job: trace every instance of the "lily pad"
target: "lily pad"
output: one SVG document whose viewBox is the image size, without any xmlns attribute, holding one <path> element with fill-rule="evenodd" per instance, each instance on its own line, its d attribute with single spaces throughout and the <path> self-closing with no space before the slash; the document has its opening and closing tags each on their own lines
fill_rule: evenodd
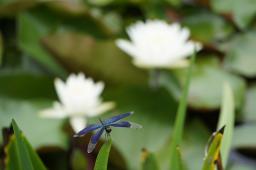
<svg viewBox="0 0 256 170">
<path fill-rule="evenodd" d="M 235 128 L 233 140 L 233 144 L 232 144 L 234 148 L 256 148 L 256 136 L 254 135 L 256 130 L 256 125 L 255 123 L 253 124 L 247 124 L 239 126 Z"/>
<path fill-rule="evenodd" d="M 217 58 L 208 56 L 203 58 L 198 58 L 195 67 L 193 71 L 192 76 L 189 95 L 189 106 L 195 109 L 212 110 L 220 108 L 222 95 L 222 91 L 223 83 L 227 81 L 231 86 L 234 93 L 235 98 L 236 108 L 240 108 L 242 104 L 244 99 L 245 86 L 245 81 L 241 78 L 222 69 L 221 70 L 220 64 Z M 185 71 L 183 70 L 178 70 L 174 73 L 183 85 L 184 79 Z"/>
<path fill-rule="evenodd" d="M 9 126 L 9 122 L 14 118 L 19 125 L 19 126 L 23 131 L 29 141 L 34 148 L 38 148 L 51 146 L 58 147 L 63 149 L 67 149 L 67 137 L 62 129 L 63 120 L 42 119 L 37 114 L 39 110 L 49 107 L 51 102 L 47 101 L 42 101 L 37 100 L 29 101 L 20 101 L 4 98 L 0 98 L 0 128 L 7 127 Z M 2 141 L 2 138 L 0 138 L 0 141 Z"/>
<path fill-rule="evenodd" d="M 252 121 L 256 122 L 256 109 L 255 105 L 256 97 L 256 85 L 253 85 L 251 86 L 247 89 L 245 103 L 243 107 L 242 114 L 244 120 L 249 122 Z"/>
<path fill-rule="evenodd" d="M 238 34 L 234 37 L 226 44 L 222 45 L 224 50 L 227 54 L 225 58 L 224 64 L 227 69 L 234 72 L 244 76 L 249 77 L 251 78 L 256 76 L 256 66 L 255 68 L 256 62 L 256 55 L 255 57 L 256 51 L 255 45 L 256 41 L 256 31 L 252 31 L 244 34 Z"/>
<path fill-rule="evenodd" d="M 54 99 L 56 98 L 56 94 L 54 93 L 53 80 L 54 79 L 49 78 L 44 75 L 32 73 L 30 73 L 23 71 L 18 70 L 14 71 L 13 69 L 12 71 L 8 70 L 10 71 L 4 71 L 0 72 L 0 96 L 3 97 L 15 98 L 24 99 L 40 98 L 41 99 Z M 28 89 L 29 86 L 29 91 Z"/>
<path fill-rule="evenodd" d="M 171 134 L 171 130 L 175 112 L 176 114 L 176 104 L 173 99 L 169 97 L 168 93 L 163 90 L 159 90 L 153 91 L 147 88 L 141 87 L 128 87 L 123 87 L 115 88 L 106 90 L 105 97 L 106 99 L 110 99 L 116 101 L 116 111 L 119 113 L 130 111 L 134 111 L 135 113 L 127 119 L 140 124 L 144 127 L 141 129 L 134 129 L 114 128 L 112 133 L 111 133 L 113 145 L 117 148 L 124 157 L 128 166 L 128 169 L 134 170 L 135 169 L 139 169 L 141 163 L 140 158 L 142 148 L 146 148 L 154 153 L 162 148 Z"/>
<path fill-rule="evenodd" d="M 254 170 L 255 168 L 255 164 L 254 166 L 246 165 L 237 164 L 233 165 L 230 169 L 229 167 L 229 170 Z"/>
<path fill-rule="evenodd" d="M 147 84 L 147 77 L 146 72 L 139 69 L 132 65 L 130 58 L 118 49 L 113 40 L 97 40 L 91 36 L 87 35 L 80 34 L 72 32 L 64 32 L 48 36 L 44 41 L 45 46 L 66 66 L 66 67 L 75 72 L 79 71 L 83 71 L 88 74 L 101 80 L 115 84 Z"/>
<path fill-rule="evenodd" d="M 236 24 L 242 29 L 244 29 L 249 26 L 253 19 L 256 14 L 256 1 L 252 0 L 211 0 L 211 5 L 214 11 L 225 14 L 229 14 L 233 19 Z"/>
<path fill-rule="evenodd" d="M 205 43 L 210 43 L 217 40 L 221 40 L 225 38 L 230 35 L 233 31 L 233 30 L 232 26 L 227 23 L 224 19 L 219 16 L 210 13 L 202 12 L 200 13 L 192 14 L 187 17 L 186 16 L 182 22 L 182 23 L 190 29 L 192 37 L 195 39 Z"/>
<path fill-rule="evenodd" d="M 189 124 L 186 124 L 185 128 L 183 141 L 181 146 L 179 147 L 181 156 L 181 160 L 183 161 L 183 165 L 184 169 L 189 170 L 201 169 L 205 152 L 205 147 L 209 138 L 210 134 L 207 129 L 200 121 L 196 120 L 192 120 Z M 159 169 L 169 169 L 170 153 L 169 151 L 171 139 L 162 146 L 161 150 L 156 153 L 157 155 L 157 159 L 161 168 Z"/>
</svg>

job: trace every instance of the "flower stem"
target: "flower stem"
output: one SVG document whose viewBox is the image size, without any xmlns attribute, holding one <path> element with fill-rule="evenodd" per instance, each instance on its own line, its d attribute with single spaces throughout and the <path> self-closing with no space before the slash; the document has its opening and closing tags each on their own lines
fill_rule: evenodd
<svg viewBox="0 0 256 170">
<path fill-rule="evenodd" d="M 182 140 L 184 124 L 185 122 L 186 112 L 187 104 L 187 100 L 189 89 L 190 82 L 192 71 L 193 66 L 195 61 L 195 53 L 194 53 L 190 60 L 190 65 L 187 71 L 187 73 L 184 87 L 178 109 L 175 121 L 174 128 L 172 136 L 172 140 L 170 150 L 170 154 L 171 158 L 170 163 L 170 169 L 173 170 L 179 170 L 176 168 L 180 166 L 177 165 L 176 157 L 178 156 L 176 151 L 176 147 L 179 146 Z"/>
</svg>

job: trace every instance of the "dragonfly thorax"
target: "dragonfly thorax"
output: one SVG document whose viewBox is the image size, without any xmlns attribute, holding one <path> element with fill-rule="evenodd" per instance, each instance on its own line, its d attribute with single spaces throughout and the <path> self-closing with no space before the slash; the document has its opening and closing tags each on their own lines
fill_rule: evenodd
<svg viewBox="0 0 256 170">
<path fill-rule="evenodd" d="M 109 127 L 111 126 L 107 126 L 106 125 L 105 130 L 108 134 L 113 130 Z"/>
</svg>

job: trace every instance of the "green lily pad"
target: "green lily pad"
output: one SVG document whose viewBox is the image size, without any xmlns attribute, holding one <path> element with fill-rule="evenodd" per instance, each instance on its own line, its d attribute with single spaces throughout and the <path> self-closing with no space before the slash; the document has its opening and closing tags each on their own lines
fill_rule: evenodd
<svg viewBox="0 0 256 170">
<path fill-rule="evenodd" d="M 244 29 L 249 26 L 253 19 L 256 14 L 256 10 L 255 5 L 256 7 L 256 1 L 252 0 L 211 0 L 211 5 L 214 11 L 215 11 L 219 13 L 228 14 L 232 17 L 234 21 L 240 28 Z"/>
<path fill-rule="evenodd" d="M 244 99 L 245 85 L 245 81 L 241 78 L 226 71 L 221 68 L 218 59 L 214 57 L 206 57 L 202 58 L 198 58 L 194 69 L 192 74 L 192 78 L 190 88 L 189 96 L 188 101 L 189 99 L 189 106 L 196 109 L 209 110 L 216 109 L 220 108 L 222 95 L 222 91 L 223 83 L 227 81 L 231 86 L 234 93 L 235 98 L 236 108 L 240 108 L 242 104 Z M 178 70 L 174 73 L 183 85 L 184 79 L 185 71 L 183 70 Z"/>
<path fill-rule="evenodd" d="M 249 122 L 252 121 L 256 121 L 256 109 L 255 105 L 256 97 L 256 85 L 253 85 L 251 86 L 247 89 L 245 103 L 243 107 L 242 114 L 244 120 Z"/>
<path fill-rule="evenodd" d="M 122 51 L 118 49 L 113 40 L 97 40 L 90 36 L 76 33 L 72 32 L 64 32 L 62 33 L 54 34 L 45 39 L 44 43 L 51 52 L 56 55 L 60 61 L 62 61 L 66 67 L 75 72 L 79 71 L 83 71 L 87 74 L 104 81 L 115 84 L 147 84 L 147 75 L 144 71 L 139 69 L 132 65 L 130 57 L 126 56 Z"/>
<path fill-rule="evenodd" d="M 24 71 L 16 70 L 17 71 L 11 70 L 13 71 L 8 70 L 10 71 L 4 71 L 0 72 L 0 96 L 2 97 L 6 97 L 24 99 L 40 98 L 43 99 L 43 98 L 48 99 L 54 99 L 56 98 L 56 94 L 54 92 L 53 79 L 52 79 L 40 74 L 29 73 Z"/>
<path fill-rule="evenodd" d="M 179 148 L 180 149 L 181 159 L 183 163 L 183 168 L 187 170 L 190 170 L 201 169 L 205 152 L 205 147 L 209 138 L 210 134 L 207 129 L 200 121 L 196 120 L 192 120 L 189 124 L 186 124 L 182 144 Z M 170 155 L 169 151 L 170 145 L 171 140 L 168 140 L 161 148 L 161 150 L 157 151 L 156 155 L 160 166 L 160 169 L 169 169 Z"/>
<path fill-rule="evenodd" d="M 244 124 L 246 125 L 242 125 L 235 128 L 233 140 L 233 144 L 232 144 L 234 148 L 256 148 L 256 136 L 254 135 L 256 130 L 256 124 Z"/>
<path fill-rule="evenodd" d="M 105 25 L 94 18 L 93 18 L 88 15 L 82 16 L 84 15 L 73 15 L 70 17 L 65 17 L 57 12 L 50 9 L 46 7 L 37 7 L 32 10 L 20 13 L 18 16 L 18 22 L 19 26 L 18 33 L 18 43 L 20 48 L 27 54 L 39 63 L 56 75 L 64 77 L 66 74 L 66 70 L 62 66 L 44 47 L 42 43 L 42 39 L 50 34 L 53 34 L 61 30 L 67 30 L 72 29 L 81 32 L 89 32 L 93 35 L 102 36 L 109 33 Z"/>
<path fill-rule="evenodd" d="M 182 145 L 181 146 L 181 153 L 186 166 L 185 170 L 193 170 L 198 169 L 198 170 L 202 168 L 203 160 L 205 152 L 205 147 L 209 138 L 210 134 L 207 128 L 201 122 L 197 120 L 193 120 L 185 129 L 185 133 Z"/>
<path fill-rule="evenodd" d="M 206 43 L 212 42 L 217 40 L 221 40 L 225 38 L 230 35 L 233 31 L 233 30 L 232 26 L 227 23 L 224 19 L 219 16 L 210 13 L 203 12 L 190 15 L 184 18 L 185 19 L 181 22 L 190 29 L 192 37 L 195 39 L 200 41 Z"/>
<path fill-rule="evenodd" d="M 174 115 L 176 112 L 176 104 L 172 98 L 163 90 L 157 90 L 153 91 L 147 88 L 141 87 L 120 87 L 106 90 L 105 97 L 107 99 L 116 101 L 116 111 L 119 113 L 130 111 L 134 111 L 135 113 L 127 119 L 142 125 L 144 127 L 141 129 L 135 129 L 113 128 L 113 132 L 111 133 L 113 145 L 117 148 L 124 157 L 128 166 L 128 169 L 134 170 L 135 169 L 139 169 L 141 163 L 140 158 L 141 152 L 144 147 L 153 152 L 158 151 L 165 144 L 171 133 L 172 124 L 173 124 Z"/>
<path fill-rule="evenodd" d="M 224 50 L 227 54 L 225 58 L 224 65 L 227 69 L 239 74 L 247 77 L 251 77 L 251 78 L 256 76 L 256 66 L 255 68 L 256 63 L 256 59 L 255 55 L 256 51 L 255 45 L 256 41 L 256 31 L 252 31 L 244 34 L 238 34 L 234 37 L 226 44 L 222 45 Z"/>
<path fill-rule="evenodd" d="M 9 126 L 9 122 L 14 118 L 17 122 L 31 144 L 35 148 L 39 148 L 43 147 L 52 146 L 61 148 L 66 149 L 67 147 L 67 137 L 62 129 L 63 120 L 48 119 L 44 119 L 40 118 L 38 114 L 37 114 L 40 110 L 45 108 L 51 106 L 51 102 L 47 101 L 42 101 L 37 100 L 29 101 L 20 101 L 4 98 L 0 98 L 0 128 L 7 127 Z M 0 141 L 2 141 L 2 138 L 0 138 Z"/>
<path fill-rule="evenodd" d="M 256 168 L 252 165 L 247 165 L 243 164 L 245 165 L 237 164 L 233 164 L 235 165 L 231 165 L 233 166 L 227 170 L 253 170 Z"/>
</svg>

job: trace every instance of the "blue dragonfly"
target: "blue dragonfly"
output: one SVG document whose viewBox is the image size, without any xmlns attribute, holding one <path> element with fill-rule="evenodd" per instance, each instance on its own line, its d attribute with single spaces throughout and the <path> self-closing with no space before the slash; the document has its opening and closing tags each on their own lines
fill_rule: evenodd
<svg viewBox="0 0 256 170">
<path fill-rule="evenodd" d="M 96 145 L 104 131 L 105 131 L 106 136 L 109 137 L 112 130 L 111 127 L 121 127 L 130 128 L 134 128 L 138 129 L 143 127 L 142 126 L 138 124 L 132 122 L 126 121 L 118 121 L 129 116 L 133 114 L 133 112 L 129 112 L 121 114 L 112 117 L 108 119 L 104 120 L 99 119 L 100 121 L 101 122 L 97 124 L 93 124 L 86 127 L 73 136 L 76 137 L 80 137 L 85 135 L 92 131 L 99 129 L 98 130 L 94 135 L 93 134 L 88 145 L 87 152 L 90 153 L 93 151 Z"/>
</svg>

